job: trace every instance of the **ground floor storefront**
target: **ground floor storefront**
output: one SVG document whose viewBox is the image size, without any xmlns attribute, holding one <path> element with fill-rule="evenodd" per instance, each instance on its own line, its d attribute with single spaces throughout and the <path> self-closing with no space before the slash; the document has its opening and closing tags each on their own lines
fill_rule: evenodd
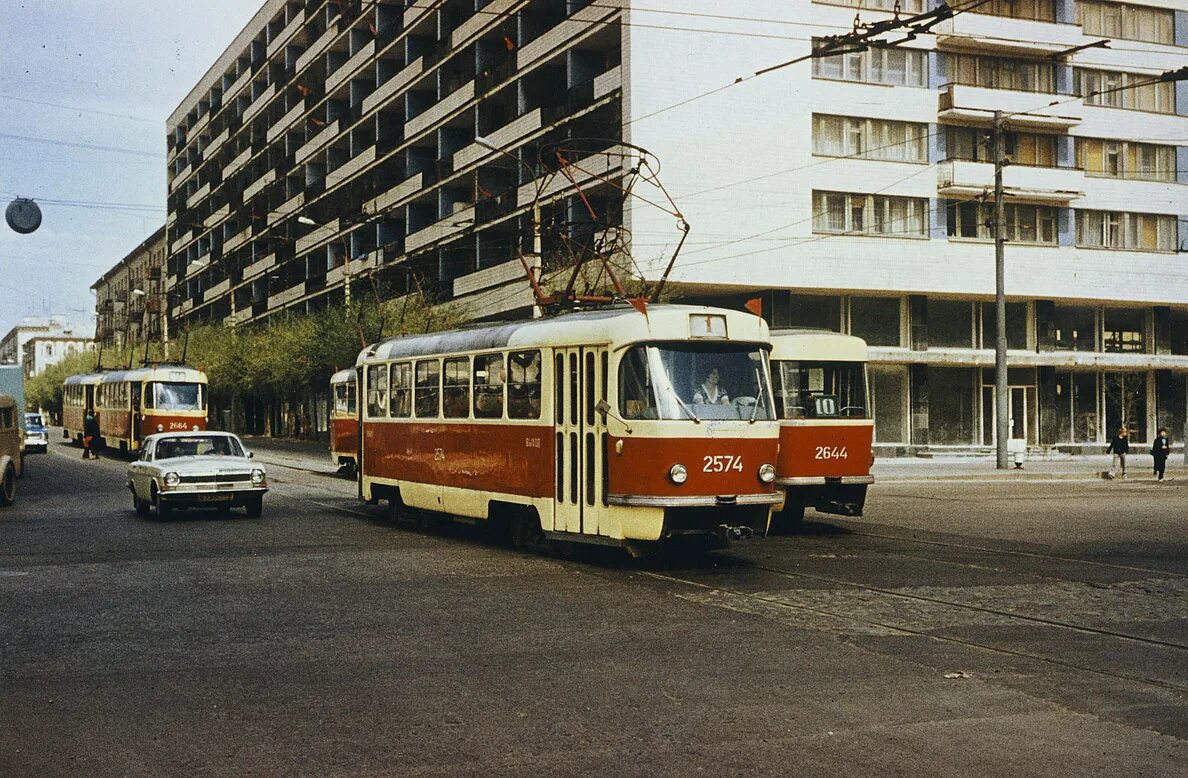
<svg viewBox="0 0 1188 778">
<path fill-rule="evenodd" d="M 1143 369 L 1118 370 L 1047 366 L 1009 368 L 1010 437 L 1026 440 L 1029 447 L 1044 447 L 1076 453 L 1103 447 L 1121 426 L 1129 428 L 1132 444 L 1148 443 L 1160 428 L 1167 428 L 1178 443 L 1186 436 L 1186 371 Z M 975 448 L 995 446 L 995 369 L 975 366 L 872 362 L 869 371 L 877 447 L 884 453 L 910 454 L 950 447 Z"/>
</svg>

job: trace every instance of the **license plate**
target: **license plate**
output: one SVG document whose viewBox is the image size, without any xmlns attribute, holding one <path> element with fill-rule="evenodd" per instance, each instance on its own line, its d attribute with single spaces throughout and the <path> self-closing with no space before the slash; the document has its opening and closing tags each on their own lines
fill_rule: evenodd
<svg viewBox="0 0 1188 778">
<path fill-rule="evenodd" d="M 199 502 L 225 502 L 233 499 L 233 495 L 219 494 L 206 494 L 200 495 L 197 498 Z"/>
</svg>

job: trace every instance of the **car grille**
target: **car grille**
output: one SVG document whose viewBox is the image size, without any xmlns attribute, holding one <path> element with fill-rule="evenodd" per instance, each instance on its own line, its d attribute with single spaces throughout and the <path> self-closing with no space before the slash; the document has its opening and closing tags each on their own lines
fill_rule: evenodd
<svg viewBox="0 0 1188 778">
<path fill-rule="evenodd" d="M 207 484 L 235 482 L 250 482 L 251 478 L 250 474 L 246 473 L 238 473 L 236 474 L 200 475 L 186 475 L 180 476 L 180 482 L 190 484 L 202 483 Z"/>
</svg>

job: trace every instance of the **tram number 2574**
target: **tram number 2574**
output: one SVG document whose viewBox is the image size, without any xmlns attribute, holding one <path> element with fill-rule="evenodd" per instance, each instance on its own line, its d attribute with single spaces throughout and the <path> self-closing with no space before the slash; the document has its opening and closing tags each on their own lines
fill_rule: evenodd
<svg viewBox="0 0 1188 778">
<path fill-rule="evenodd" d="M 845 459 L 849 458 L 848 457 L 847 447 L 816 446 L 815 460 Z"/>
<path fill-rule="evenodd" d="M 712 473 L 721 473 L 733 471 L 739 472 L 743 472 L 743 465 L 741 456 L 729 455 L 708 455 L 703 457 L 703 472 Z"/>
</svg>

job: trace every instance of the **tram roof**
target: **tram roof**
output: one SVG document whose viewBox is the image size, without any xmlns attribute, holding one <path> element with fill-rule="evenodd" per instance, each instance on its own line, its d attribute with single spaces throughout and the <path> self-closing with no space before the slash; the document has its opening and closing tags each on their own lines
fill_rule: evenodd
<svg viewBox="0 0 1188 778">
<path fill-rule="evenodd" d="M 357 364 L 398 358 L 514 348 L 544 348 L 560 346 L 596 344 L 625 344 L 663 340 L 690 340 L 690 316 L 696 314 L 712 314 L 726 317 L 728 336 L 726 342 L 769 343 L 768 328 L 763 320 L 747 312 L 702 306 L 660 304 L 648 306 L 646 316 L 628 305 L 584 311 L 576 311 L 539 319 L 480 324 L 458 329 L 420 335 L 396 337 L 367 348 L 358 355 Z M 723 339 L 706 339 L 721 343 Z"/>
<path fill-rule="evenodd" d="M 339 370 L 331 376 L 330 381 L 331 384 L 354 383 L 356 380 L 354 369 L 347 369 Z"/>
<path fill-rule="evenodd" d="M 775 360 L 804 359 L 816 361 L 842 361 L 865 362 L 868 358 L 868 349 L 865 341 L 855 336 L 841 334 L 830 330 L 811 328 L 790 328 L 771 331 L 772 351 L 770 357 Z"/>
<path fill-rule="evenodd" d="M 204 373 L 191 367 L 183 365 L 154 365 L 154 366 L 124 370 L 119 370 L 70 376 L 64 381 L 64 385 L 91 385 L 130 382 L 142 382 L 154 380 L 205 383 L 207 379 Z"/>
</svg>

